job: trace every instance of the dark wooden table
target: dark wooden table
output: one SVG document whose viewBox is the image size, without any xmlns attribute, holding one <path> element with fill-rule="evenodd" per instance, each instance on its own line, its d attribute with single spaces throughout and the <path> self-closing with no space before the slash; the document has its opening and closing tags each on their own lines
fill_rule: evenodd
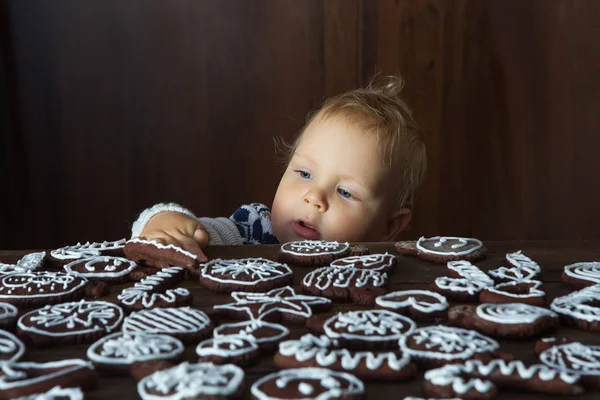
<svg viewBox="0 0 600 400">
<path fill-rule="evenodd" d="M 542 268 L 540 279 L 546 292 L 548 304 L 556 297 L 574 290 L 560 282 L 560 275 L 565 265 L 581 261 L 600 261 L 600 242 L 486 242 L 489 252 L 488 257 L 477 265 L 486 271 L 500 266 L 506 253 L 520 250 L 540 264 Z M 398 263 L 395 269 L 390 275 L 390 290 L 425 289 L 436 277 L 448 275 L 445 265 L 424 262 L 412 257 L 398 256 Z M 367 399 L 402 399 L 406 396 L 423 396 L 422 387 L 423 381 L 421 373 L 417 380 L 404 383 L 387 383 L 367 382 Z M 134 379 L 128 377 L 102 377 L 98 388 L 85 394 L 87 399 L 113 399 L 138 398 Z M 206 250 L 209 258 L 229 258 L 262 257 L 275 260 L 279 249 L 278 245 L 255 245 L 253 246 L 217 246 Z M 85 358 L 87 345 L 36 349 L 28 349 L 23 360 L 40 361 L 49 361 L 70 358 Z M 188 288 L 194 297 L 194 306 L 205 311 L 210 310 L 212 305 L 231 302 L 228 294 L 215 294 L 201 287 L 197 281 L 187 280 L 181 286 Z M 534 350 L 535 339 L 518 341 L 498 340 L 501 345 L 501 350 L 515 354 L 520 359 L 527 363 L 532 363 L 536 361 Z M 246 370 L 246 383 L 248 388 L 258 378 L 277 369 L 270 358 L 264 358 L 256 365 Z M 555 334 L 569 337 L 587 344 L 600 344 L 600 334 L 597 334 L 561 326 Z M 550 399 L 555 397 L 524 393 L 515 393 L 500 391 L 497 399 Z M 14 262 L 31 251 L 0 251 L 0 262 Z M 365 243 L 373 253 L 384 252 L 396 253 L 392 243 Z M 304 275 L 315 268 L 294 267 L 294 287 L 299 291 L 299 284 Z M 101 300 L 115 301 L 122 288 L 131 284 L 113 286 L 109 295 Z M 288 325 L 292 338 L 298 338 L 307 332 L 303 326 Z M 195 346 L 187 346 L 185 360 L 195 361 Z M 334 304 L 334 310 L 346 310 L 359 307 L 349 304 Z M 600 393 L 586 393 L 575 398 L 582 399 L 598 398 Z"/>
</svg>

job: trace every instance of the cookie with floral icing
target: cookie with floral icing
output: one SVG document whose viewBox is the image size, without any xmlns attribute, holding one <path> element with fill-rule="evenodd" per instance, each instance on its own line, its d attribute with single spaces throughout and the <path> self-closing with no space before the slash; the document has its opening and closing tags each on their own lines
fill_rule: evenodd
<svg viewBox="0 0 600 400">
<path fill-rule="evenodd" d="M 438 367 L 448 364 L 459 363 L 474 358 L 496 358 L 493 354 L 499 347 L 498 342 L 473 330 L 437 325 L 419 328 L 401 336 L 399 343 L 401 350 L 412 358 L 414 362 L 426 369 Z"/>
<path fill-rule="evenodd" d="M 112 256 L 123 257 L 123 249 L 126 242 L 124 238 L 116 241 L 92 242 L 87 242 L 83 244 L 79 243 L 67 246 L 57 249 L 51 251 L 47 258 L 50 265 L 57 268 L 61 268 L 65 264 L 73 261 L 77 259 L 98 256 Z"/>
<path fill-rule="evenodd" d="M 414 255 L 423 260 L 438 263 L 445 263 L 449 261 L 464 260 L 473 262 L 484 259 L 487 253 L 487 249 L 480 240 L 472 238 L 441 236 L 436 236 L 428 238 L 422 237 L 416 241 L 402 241 L 395 244 L 396 250 L 401 254 L 410 255 Z"/>
<path fill-rule="evenodd" d="M 334 300 L 349 301 L 359 304 L 371 305 L 375 303 L 375 298 L 387 293 L 388 277 L 387 273 L 371 269 L 356 268 L 349 266 L 332 266 L 322 267 L 306 274 L 302 281 L 301 286 L 303 291 L 308 294 L 326 297 Z"/>
<path fill-rule="evenodd" d="M 560 315 L 561 321 L 566 324 L 581 329 L 596 332 L 600 332 L 600 284 L 591 286 L 564 296 L 557 297 L 552 302 L 550 308 Z"/>
<path fill-rule="evenodd" d="M 262 377 L 251 386 L 251 398 L 257 400 L 294 399 L 299 399 L 356 400 L 363 399 L 365 390 L 364 383 L 359 379 L 349 373 L 333 371 L 323 368 L 297 368 L 281 370 Z"/>
<path fill-rule="evenodd" d="M 480 301 L 483 303 L 520 303 L 538 306 L 543 306 L 545 302 L 545 292 L 540 289 L 542 282 L 534 280 L 532 281 L 522 280 L 524 281 L 510 281 L 490 287 L 486 287 L 480 294 Z"/>
<path fill-rule="evenodd" d="M 134 364 L 157 360 L 163 360 L 175 363 L 179 360 L 184 350 L 184 346 L 181 341 L 168 335 L 156 334 L 141 332 L 129 333 L 117 332 L 101 338 L 90 346 L 87 351 L 87 356 L 98 370 L 112 374 L 127 374 Z"/>
<path fill-rule="evenodd" d="M 79 387 L 85 390 L 95 388 L 98 382 L 98 376 L 92 364 L 89 362 L 79 359 L 67 359 L 65 360 L 44 363 L 32 362 L 22 362 L 4 363 L 0 364 L 0 398 L 5 399 L 12 399 L 37 393 L 48 391 L 58 385 L 68 387 Z"/>
<path fill-rule="evenodd" d="M 445 296 L 428 290 L 406 290 L 393 292 L 377 297 L 375 300 L 376 306 L 408 316 L 412 319 L 418 321 L 425 321 L 442 320 L 447 318 L 448 301 Z"/>
<path fill-rule="evenodd" d="M 21 316 L 17 323 L 17 335 L 27 343 L 36 346 L 43 346 L 55 344 L 75 344 L 90 343 L 107 334 L 119 329 L 123 320 L 123 312 L 120 307 L 112 303 L 101 301 L 81 301 L 46 306 L 29 312 Z"/>
<path fill-rule="evenodd" d="M 26 255 L 14 264 L 9 264 L 0 262 L 0 275 L 4 275 L 12 273 L 24 273 L 36 271 L 41 269 L 43 265 L 46 256 L 46 252 L 34 252 Z"/>
<path fill-rule="evenodd" d="M 346 242 L 329 241 L 319 240 L 304 240 L 302 241 L 296 241 L 283 244 L 280 249 L 278 258 L 282 262 L 300 266 L 319 266 L 328 265 L 336 259 L 344 257 L 348 255 L 350 251 L 350 244 Z"/>
<path fill-rule="evenodd" d="M 133 261 L 120 257 L 100 256 L 91 257 L 78 259 L 64 266 L 65 272 L 77 276 L 83 277 L 89 280 L 97 280 L 105 282 L 109 284 L 117 284 L 125 282 L 129 280 L 129 274 L 137 268 L 137 264 Z"/>
<path fill-rule="evenodd" d="M 542 363 L 561 373 L 580 375 L 582 379 L 582 382 L 586 389 L 595 390 L 600 389 L 600 346 L 591 346 L 576 342 L 551 347 L 540 354 L 539 358 Z"/>
<path fill-rule="evenodd" d="M 237 398 L 242 394 L 244 377 L 244 373 L 242 369 L 232 364 L 218 365 L 211 363 L 192 363 L 184 362 L 171 368 L 159 371 L 147 376 L 138 382 L 137 389 L 139 395 L 142 400 L 175 399 L 198 399 L 207 398 L 222 399 Z"/>
<path fill-rule="evenodd" d="M 520 303 L 495 304 L 485 303 L 477 306 L 465 305 L 454 306 L 448 312 L 449 322 L 467 329 L 474 329 L 492 337 L 509 338 L 525 338 L 534 336 L 559 328 L 559 319 L 556 313 L 548 309 Z"/>
<path fill-rule="evenodd" d="M 197 271 L 198 267 L 198 263 L 197 256 L 175 245 L 165 245 L 159 242 L 151 240 L 146 240 L 139 238 L 133 238 L 127 242 L 124 248 L 125 257 L 138 263 L 159 268 L 167 268 L 171 266 L 176 266 L 188 268 L 193 272 Z"/>
<path fill-rule="evenodd" d="M 424 391 L 427 395 L 437 397 L 457 397 L 471 399 L 489 399 L 495 397 L 498 388 L 504 387 L 510 390 L 516 388 L 530 392 L 552 394 L 573 395 L 583 393 L 583 388 L 579 385 L 580 377 L 576 374 L 559 372 L 544 365 L 538 364 L 527 366 L 521 361 L 506 361 L 498 359 L 484 362 L 479 360 L 469 360 L 461 364 L 453 364 L 430 370 L 425 373 Z"/>
<path fill-rule="evenodd" d="M 258 320 L 251 320 L 235 323 L 223 324 L 214 329 L 213 334 L 215 338 L 231 335 L 240 335 L 255 341 L 259 347 L 262 353 L 269 354 L 277 350 L 279 342 L 288 338 L 290 334 L 289 329 L 282 325 Z"/>
<path fill-rule="evenodd" d="M 406 381 L 414 378 L 416 374 L 416 366 L 410 362 L 410 357 L 402 354 L 398 351 L 359 351 L 342 348 L 337 340 L 325 336 L 317 337 L 307 333 L 298 340 L 290 340 L 280 343 L 278 351 L 274 357 L 275 365 L 283 369 L 305 367 L 321 367 L 336 371 L 348 372 L 363 380 Z"/>
<path fill-rule="evenodd" d="M 170 335 L 179 339 L 187 344 L 196 343 L 211 334 L 213 327 L 211 320 L 204 311 L 189 307 L 173 307 L 171 308 L 159 308 L 147 309 L 134 312 L 125 318 L 122 328 L 123 332 L 141 332 Z"/>
<path fill-rule="evenodd" d="M 12 330 L 14 327 L 17 319 L 18 309 L 10 303 L 6 303 L 0 302 L 0 329 L 8 330 Z"/>
<path fill-rule="evenodd" d="M 213 306 L 214 310 L 223 315 L 236 319 L 258 319 L 275 322 L 282 320 L 289 322 L 303 322 L 315 312 L 321 312 L 331 310 L 331 300 L 324 297 L 296 294 L 295 290 L 289 286 L 281 288 L 277 288 L 264 293 L 242 292 L 233 292 L 231 295 L 236 302 L 234 303 Z"/>
<path fill-rule="evenodd" d="M 73 300 L 77 300 L 83 297 L 84 293 L 84 288 L 88 281 L 84 278 L 65 273 L 44 271 L 37 272 L 36 271 L 24 273 L 11 273 L 0 277 L 0 301 L 6 302 L 18 306 L 22 306 L 33 307 L 50 304 Z"/>
<path fill-rule="evenodd" d="M 231 334 L 229 335 L 224 335 L 205 340 L 199 343 L 196 348 L 196 352 L 199 362 L 210 362 L 221 365 L 229 363 L 237 365 L 241 367 L 247 367 L 257 362 L 260 355 L 260 351 L 259 346 L 254 338 L 248 335 Z"/>
<path fill-rule="evenodd" d="M 232 259 L 226 260 L 218 259 L 212 260 L 202 266 L 199 279 L 201 284 L 206 288 L 215 292 L 223 292 L 230 293 L 235 291 L 256 292 L 264 292 L 277 287 L 285 286 L 291 283 L 292 279 L 292 270 L 288 265 L 261 258 L 246 258 L 242 259 Z"/>
<path fill-rule="evenodd" d="M 179 307 L 191 304 L 192 298 L 188 288 L 172 287 L 182 281 L 185 274 L 184 268 L 178 267 L 168 267 L 160 270 L 156 274 L 151 275 L 136 283 L 131 287 L 125 289 L 116 297 L 124 308 L 129 311 L 138 311 L 144 309 L 160 308 Z"/>
<path fill-rule="evenodd" d="M 565 283 L 580 288 L 595 285 L 600 283 L 600 262 L 579 262 L 577 263 L 571 264 L 564 267 L 564 271 L 561 275 L 561 280 Z"/>
</svg>

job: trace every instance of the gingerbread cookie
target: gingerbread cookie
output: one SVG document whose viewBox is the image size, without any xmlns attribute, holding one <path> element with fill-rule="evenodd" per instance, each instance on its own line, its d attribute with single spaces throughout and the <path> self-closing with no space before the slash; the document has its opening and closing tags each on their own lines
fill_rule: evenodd
<svg viewBox="0 0 600 400">
<path fill-rule="evenodd" d="M 14 327 L 17 319 L 18 309 L 10 303 L 6 303 L 0 302 L 0 329 L 8 330 L 12 330 Z"/>
<path fill-rule="evenodd" d="M 119 257 L 101 256 L 95 256 L 76 260 L 64 266 L 64 270 L 68 273 L 77 276 L 83 277 L 90 280 L 97 280 L 105 282 L 109 284 L 117 284 L 125 282 L 129 280 L 128 276 L 132 271 L 136 269 L 137 265 L 134 261 Z"/>
<path fill-rule="evenodd" d="M 261 258 L 247 258 L 243 259 L 234 259 L 228 260 L 216 259 L 202 265 L 199 281 L 202 285 L 208 289 L 215 292 L 223 292 L 230 293 L 236 291 L 259 292 L 264 292 L 274 288 L 284 286 L 290 284 L 292 279 L 292 271 L 288 265 Z"/>
<path fill-rule="evenodd" d="M 77 259 L 103 255 L 108 256 L 123 256 L 123 248 L 126 242 L 125 238 L 117 241 L 105 241 L 101 243 L 97 242 L 87 242 L 83 244 L 79 243 L 75 245 L 66 246 L 58 249 L 52 250 L 47 258 L 51 266 L 59 268 L 63 265 Z"/>
<path fill-rule="evenodd" d="M 398 348 L 398 339 L 415 328 L 415 323 L 407 317 L 387 310 L 376 309 L 374 310 L 357 310 L 337 313 L 326 320 L 322 323 L 322 328 L 309 328 L 312 332 L 317 332 L 321 330 L 327 336 L 338 341 L 341 347 L 359 350 L 385 350 Z M 307 327 L 311 325 L 310 318 L 307 322 Z"/>
<path fill-rule="evenodd" d="M 580 329 L 597 332 L 600 331 L 600 284 L 585 288 L 567 295 L 555 298 L 552 302 L 550 308 L 560 315 L 562 321 L 568 325 L 576 327 Z"/>
<path fill-rule="evenodd" d="M 401 350 L 410 356 L 417 363 L 427 369 L 438 367 L 448 364 L 464 362 L 469 359 L 489 356 L 493 358 L 492 354 L 499 348 L 499 344 L 494 340 L 475 331 L 438 325 L 419 328 L 401 336 L 399 343 Z"/>
<path fill-rule="evenodd" d="M 36 271 L 42 267 L 44 260 L 46 256 L 46 252 L 34 252 L 26 255 L 14 264 L 7 264 L 0 262 L 0 275 L 4 275 L 12 273 L 24 273 Z"/>
<path fill-rule="evenodd" d="M 406 290 L 389 293 L 376 298 L 375 303 L 380 307 L 408 316 L 412 319 L 418 321 L 429 321 L 441 319 L 446 319 L 447 315 L 448 303 L 447 299 L 443 296 L 435 292 L 424 290 Z"/>
<path fill-rule="evenodd" d="M 80 388 L 72 387 L 67 388 L 63 388 L 60 386 L 56 386 L 44 393 L 38 393 L 18 398 L 14 400 L 84 400 L 84 395 Z"/>
<path fill-rule="evenodd" d="M 365 389 L 362 381 L 350 374 L 343 372 L 338 372 L 322 368 L 299 368 L 281 370 L 262 377 L 251 386 L 251 398 L 257 400 L 294 399 L 300 399 L 307 400 L 311 399 L 344 400 L 356 400 L 363 399 Z"/>
<path fill-rule="evenodd" d="M 478 360 L 469 360 L 461 364 L 454 364 L 430 370 L 425 373 L 424 391 L 428 396 L 443 397 L 457 396 L 461 398 L 474 399 L 489 399 L 494 397 L 497 390 L 496 386 L 512 389 L 516 387 L 531 392 L 550 394 L 574 395 L 583 392 L 582 386 L 578 385 L 580 378 L 577 374 L 562 373 L 541 364 L 525 366 L 522 361 L 506 361 L 498 359 L 486 362 Z"/>
<path fill-rule="evenodd" d="M 534 261 L 520 251 L 512 253 L 507 253 L 505 259 L 505 263 L 508 267 L 501 267 L 497 269 L 488 271 L 488 274 L 493 277 L 494 280 L 499 283 L 511 281 L 533 280 L 541 271 L 540 266 Z"/>
<path fill-rule="evenodd" d="M 561 276 L 561 280 L 565 283 L 573 286 L 581 288 L 594 285 L 600 283 L 600 262 L 579 262 L 564 267 L 564 271 Z"/>
<path fill-rule="evenodd" d="M 210 334 L 213 328 L 211 321 L 204 311 L 188 307 L 174 307 L 172 308 L 157 308 L 138 311 L 132 313 L 125 318 L 122 328 L 123 332 L 142 332 L 160 334 L 166 334 L 177 338 L 187 344 L 192 343 L 196 343 Z"/>
<path fill-rule="evenodd" d="M 438 277 L 431 285 L 432 291 L 442 294 L 447 298 L 456 301 L 465 301 L 474 302 L 478 301 L 480 293 L 485 289 L 489 287 L 489 283 L 487 281 L 471 280 L 464 278 Z"/>
<path fill-rule="evenodd" d="M 69 359 L 60 361 L 43 363 L 31 362 L 17 362 L 0 364 L 0 398 L 5 399 L 11 399 L 42 392 L 47 391 L 58 385 L 70 387 L 80 387 L 85 390 L 94 388 L 97 384 L 98 376 L 91 363 L 80 359 Z"/>
<path fill-rule="evenodd" d="M 342 348 L 337 340 L 331 339 L 326 336 L 317 337 L 307 333 L 298 340 L 290 340 L 280 343 L 278 352 L 274 357 L 274 364 L 282 369 L 304 367 L 322 367 L 337 371 L 348 372 L 361 379 L 368 380 L 403 381 L 413 379 L 416 374 L 416 367 L 410 361 L 410 357 L 404 355 L 397 351 L 354 351 Z"/>
<path fill-rule="evenodd" d="M 538 306 L 543 306 L 545 302 L 545 292 L 540 289 L 542 282 L 533 280 L 534 281 L 524 281 L 510 281 L 498 284 L 492 287 L 488 287 L 483 290 L 480 295 L 480 301 L 483 303 L 520 303 Z"/>
<path fill-rule="evenodd" d="M 241 322 L 221 325 L 214 330 L 213 335 L 217 338 L 228 335 L 240 335 L 256 341 L 262 353 L 268 354 L 276 351 L 279 343 L 289 337 L 290 331 L 284 326 L 279 324 L 266 322 L 259 320 L 250 320 Z"/>
<path fill-rule="evenodd" d="M 188 305 L 192 300 L 191 295 L 188 289 L 182 288 L 170 288 L 183 279 L 185 271 L 180 267 L 169 267 L 159 270 L 156 274 L 151 275 L 136 283 L 132 287 L 124 289 L 117 297 L 123 307 L 129 311 L 136 311 L 144 309 L 178 307 Z"/>
<path fill-rule="evenodd" d="M 49 305 L 22 315 L 17 322 L 17 334 L 24 341 L 35 346 L 43 346 L 55 344 L 75 344 L 90 343 L 107 334 L 118 330 L 123 320 L 123 312 L 121 308 L 114 304 L 102 301 L 85 301 Z"/>
<path fill-rule="evenodd" d="M 338 267 L 353 268 L 373 270 L 383 272 L 389 272 L 396 264 L 396 256 L 386 253 L 384 254 L 378 254 L 346 257 L 335 260 L 331 263 L 331 267 Z"/>
<path fill-rule="evenodd" d="M 11 362 L 19 360 L 22 356 L 24 354 L 25 348 L 24 344 L 16 337 L 11 333 L 7 331 L 0 330 L 0 363 L 7 362 Z"/>
<path fill-rule="evenodd" d="M 581 375 L 581 380 L 584 386 L 589 389 L 594 390 L 600 389 L 600 346 L 590 346 L 577 342 L 554 346 L 542 352 L 539 356 L 541 362 L 546 365 L 559 372 L 568 374 Z"/>
<path fill-rule="evenodd" d="M 196 353 L 199 357 L 198 362 L 210 362 L 221 365 L 229 363 L 237 365 L 241 367 L 247 367 L 257 362 L 260 355 L 259 347 L 255 340 L 252 336 L 231 334 L 220 336 L 203 341 L 198 344 L 196 348 Z"/>
<path fill-rule="evenodd" d="M 350 246 L 348 242 L 342 243 L 335 241 L 313 240 L 304 240 L 285 243 L 281 246 L 278 258 L 282 262 L 300 266 L 319 266 L 328 265 L 336 259 L 344 257 L 348 255 L 350 251 Z"/>
<path fill-rule="evenodd" d="M 67 301 L 80 299 L 84 293 L 84 287 L 87 283 L 87 279 L 68 274 L 57 272 L 39 271 L 41 272 L 14 273 L 8 274 L 0 277 L 0 301 L 6 302 L 18 306 L 33 307 Z"/>
<path fill-rule="evenodd" d="M 544 332 L 558 328 L 559 324 L 558 314 L 544 308 L 519 303 L 493 304 L 487 303 L 476 306 L 462 305 L 452 307 L 448 312 L 449 322 L 467 329 L 475 329 L 492 337 L 509 338 L 523 338 L 536 336 Z"/>
<path fill-rule="evenodd" d="M 213 306 L 214 310 L 229 317 L 239 319 L 261 319 L 267 321 L 277 322 L 281 320 L 292 322 L 303 322 L 315 312 L 328 311 L 331 307 L 331 300 L 323 297 L 302 295 L 296 294 L 292 287 L 288 286 L 281 288 L 277 288 L 265 293 L 239 292 L 233 292 L 231 295 L 236 302 L 228 304 Z"/>
<path fill-rule="evenodd" d="M 438 263 L 445 263 L 449 261 L 464 260 L 473 262 L 484 258 L 487 253 L 487 249 L 483 245 L 481 241 L 477 239 L 471 238 L 439 236 L 429 238 L 421 237 L 417 242 L 411 241 L 397 242 L 395 245 L 396 249 L 400 254 L 411 255 L 415 255 L 423 260 Z"/>
<path fill-rule="evenodd" d="M 124 248 L 125 257 L 138 263 L 160 268 L 167 268 L 171 266 L 178 266 L 187 268 L 194 272 L 198 269 L 198 263 L 197 256 L 175 245 L 165 245 L 159 242 L 151 240 L 146 240 L 139 238 L 133 238 L 127 242 Z"/>
<path fill-rule="evenodd" d="M 447 263 L 447 267 L 449 271 L 451 276 L 458 278 L 465 278 L 471 281 L 481 281 L 486 283 L 490 286 L 494 285 L 494 281 L 484 272 L 476 266 L 471 263 L 471 262 L 463 260 L 457 261 L 451 261 Z"/>
<path fill-rule="evenodd" d="M 544 337 L 537 341 L 535 345 L 535 353 L 539 356 L 543 352 L 551 347 L 566 344 L 574 342 L 566 337 Z"/>
<path fill-rule="evenodd" d="M 87 356 L 93 363 L 98 370 L 113 374 L 128 374 L 133 364 L 156 360 L 165 360 L 171 362 L 177 362 L 180 358 L 184 350 L 184 345 L 177 339 L 167 335 L 140 332 L 130 333 L 116 332 L 100 339 L 91 345 L 87 351 Z"/>
<path fill-rule="evenodd" d="M 375 270 L 338 266 L 328 266 L 319 268 L 307 274 L 303 279 L 301 285 L 304 292 L 312 295 L 330 298 L 335 300 L 350 301 L 359 304 L 371 305 L 375 303 L 375 298 L 386 293 L 388 281 L 387 274 Z"/>
<path fill-rule="evenodd" d="M 156 372 L 147 376 L 138 382 L 137 389 L 141 400 L 176 399 L 194 399 L 209 398 L 222 399 L 235 398 L 242 394 L 244 375 L 243 370 L 233 364 L 217 365 L 210 363 L 192 363 L 184 362 L 174 367 Z"/>
</svg>

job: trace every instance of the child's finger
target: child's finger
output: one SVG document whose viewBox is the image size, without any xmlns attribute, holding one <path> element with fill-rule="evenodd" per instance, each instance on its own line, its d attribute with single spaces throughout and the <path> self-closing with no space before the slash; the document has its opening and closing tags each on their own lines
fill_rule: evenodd
<svg viewBox="0 0 600 400">
<path fill-rule="evenodd" d="M 182 237 L 179 239 L 183 249 L 197 256 L 199 262 L 205 262 L 208 260 L 206 256 L 201 249 L 199 244 L 193 239 L 188 237 Z"/>
<path fill-rule="evenodd" d="M 208 234 L 207 233 L 204 229 L 198 228 L 197 228 L 193 234 L 193 238 L 200 247 L 200 248 L 204 248 L 208 246 L 209 240 Z"/>
</svg>

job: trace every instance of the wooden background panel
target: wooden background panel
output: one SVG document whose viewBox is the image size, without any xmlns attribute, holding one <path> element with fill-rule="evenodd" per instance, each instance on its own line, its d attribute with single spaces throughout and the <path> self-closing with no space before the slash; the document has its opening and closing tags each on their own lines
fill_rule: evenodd
<svg viewBox="0 0 600 400">
<path fill-rule="evenodd" d="M 53 247 L 81 240 L 100 240 L 124 237 L 138 211 L 159 201 L 177 201 L 206 216 L 228 215 L 240 204 L 251 201 L 270 203 L 281 173 L 274 151 L 273 136 L 291 140 L 302 126 L 307 113 L 327 97 L 366 83 L 375 72 L 403 72 L 407 81 L 404 93 L 426 135 L 430 170 L 418 201 L 415 218 L 405 238 L 439 234 L 479 236 L 483 239 L 598 239 L 600 193 L 594 174 L 600 167 L 595 151 L 599 146 L 597 104 L 600 99 L 598 21 L 600 6 L 596 1 L 527 0 L 522 2 L 415 0 L 265 0 L 249 2 L 243 0 L 97 1 L 58 0 L 36 4 L 15 0 L 2 0 L 2 70 L 8 89 L 1 122 L 11 124 L 3 136 L 3 181 L 10 195 L 2 197 L 0 248 Z"/>
</svg>

